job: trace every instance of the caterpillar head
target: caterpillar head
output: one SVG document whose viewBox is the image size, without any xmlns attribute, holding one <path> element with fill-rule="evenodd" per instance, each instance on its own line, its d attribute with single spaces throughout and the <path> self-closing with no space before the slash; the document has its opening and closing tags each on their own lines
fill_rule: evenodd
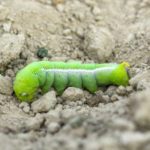
<svg viewBox="0 0 150 150">
<path fill-rule="evenodd" d="M 19 71 L 14 82 L 14 87 L 13 85 L 14 91 L 16 95 L 20 102 L 21 101 L 32 102 L 37 92 L 38 87 L 39 85 L 37 77 L 32 73 L 31 72 L 27 70 L 23 70 L 23 72 L 21 69 L 20 73 Z"/>
<path fill-rule="evenodd" d="M 131 66 L 126 62 L 121 63 L 118 67 L 117 65 L 117 68 L 112 72 L 112 76 L 111 80 L 113 84 L 127 86 L 129 81 L 129 75 L 127 69 Z"/>
</svg>

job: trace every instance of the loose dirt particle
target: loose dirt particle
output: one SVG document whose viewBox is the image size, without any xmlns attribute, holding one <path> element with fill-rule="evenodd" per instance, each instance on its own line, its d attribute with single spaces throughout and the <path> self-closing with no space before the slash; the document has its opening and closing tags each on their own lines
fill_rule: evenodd
<svg viewBox="0 0 150 150">
<path fill-rule="evenodd" d="M 40 112 L 47 112 L 51 109 L 55 109 L 54 108 L 57 102 L 56 95 L 57 94 L 53 91 L 52 91 L 50 92 L 49 92 L 42 96 L 42 97 L 35 101 L 31 104 L 31 109 L 32 107 L 33 112 L 37 113 Z"/>
<path fill-rule="evenodd" d="M 10 77 L 6 76 L 4 76 L 0 75 L 0 93 L 8 95 L 11 95 L 13 92 L 12 81 Z"/>
<path fill-rule="evenodd" d="M 63 93 L 62 98 L 67 101 L 75 101 L 82 100 L 84 98 L 84 94 L 83 90 L 73 87 L 70 87 L 66 89 Z"/>
</svg>

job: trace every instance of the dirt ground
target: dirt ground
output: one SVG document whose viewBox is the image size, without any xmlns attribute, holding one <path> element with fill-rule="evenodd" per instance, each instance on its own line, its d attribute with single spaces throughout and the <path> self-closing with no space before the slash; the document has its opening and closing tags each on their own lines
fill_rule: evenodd
<svg viewBox="0 0 150 150">
<path fill-rule="evenodd" d="M 150 150 L 150 0 L 0 0 L 0 95 L 0 149 L 5 150 L 95 150 Z M 36 101 L 30 104 L 24 102 L 19 103 L 13 92 L 12 86 L 17 72 L 26 65 L 36 60 L 63 61 L 80 61 L 84 63 L 92 63 L 115 62 L 120 63 L 125 61 L 130 63 L 130 75 L 131 77 L 129 86 L 125 87 L 121 86 L 110 86 L 106 88 L 101 88 L 93 95 L 84 90 L 73 88 L 66 89 L 62 96 L 56 96 L 55 91 L 51 91 L 44 95 L 39 97 Z"/>
</svg>

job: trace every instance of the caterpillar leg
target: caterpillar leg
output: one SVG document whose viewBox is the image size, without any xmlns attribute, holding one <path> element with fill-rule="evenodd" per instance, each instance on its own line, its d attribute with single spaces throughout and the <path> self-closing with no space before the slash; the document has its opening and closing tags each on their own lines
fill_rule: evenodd
<svg viewBox="0 0 150 150">
<path fill-rule="evenodd" d="M 82 76 L 82 81 L 83 87 L 89 91 L 89 92 L 94 93 L 97 89 L 98 88 L 97 85 L 96 81 L 95 76 L 94 74 L 83 73 Z"/>
<path fill-rule="evenodd" d="M 55 89 L 58 95 L 61 95 L 67 86 L 68 83 L 67 74 L 62 72 L 57 72 L 56 74 L 55 72 L 54 86 Z"/>
<path fill-rule="evenodd" d="M 41 88 L 43 94 L 44 93 L 45 93 L 49 91 L 52 86 L 54 82 L 54 73 L 52 73 L 46 72 L 46 78 L 44 86 Z"/>
<path fill-rule="evenodd" d="M 54 73 L 47 72 L 46 70 L 41 70 L 38 74 L 38 76 L 40 87 L 42 91 L 42 93 L 44 93 L 48 92 L 53 84 L 54 80 Z"/>
<path fill-rule="evenodd" d="M 79 74 L 75 73 L 69 73 L 68 76 L 69 81 L 68 86 L 71 87 L 82 88 L 82 82 L 81 75 L 78 73 Z"/>
</svg>

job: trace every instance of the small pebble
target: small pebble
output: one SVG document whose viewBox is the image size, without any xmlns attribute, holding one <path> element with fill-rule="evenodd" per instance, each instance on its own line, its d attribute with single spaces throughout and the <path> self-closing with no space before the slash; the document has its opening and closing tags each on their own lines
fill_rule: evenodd
<svg viewBox="0 0 150 150">
<path fill-rule="evenodd" d="M 70 87 L 66 89 L 63 94 L 62 97 L 64 100 L 72 101 L 76 101 L 80 100 L 84 98 L 84 94 L 83 90 L 82 90 L 78 88 L 72 87 Z"/>
<path fill-rule="evenodd" d="M 24 108 L 25 107 L 30 105 L 26 102 L 22 102 L 19 104 L 19 108 Z"/>
<path fill-rule="evenodd" d="M 37 55 L 39 58 L 43 58 L 48 56 L 48 50 L 46 48 L 42 47 L 40 48 L 38 48 L 37 53 Z"/>
<path fill-rule="evenodd" d="M 118 100 L 118 96 L 119 95 L 115 94 L 110 97 L 112 98 L 110 98 L 112 102 L 114 102 Z"/>
<path fill-rule="evenodd" d="M 104 103 L 106 103 L 110 102 L 110 97 L 107 95 L 103 95 L 102 98 Z"/>
<path fill-rule="evenodd" d="M 63 35 L 65 35 L 65 36 L 70 34 L 71 32 L 71 30 L 70 29 L 66 29 L 63 31 Z"/>
<path fill-rule="evenodd" d="M 64 101 L 63 100 L 61 97 L 57 97 L 57 103 L 60 104 Z"/>
<path fill-rule="evenodd" d="M 12 23 L 10 22 L 6 23 L 4 23 L 3 26 L 4 31 L 6 32 L 10 32 Z"/>
<path fill-rule="evenodd" d="M 132 78 L 131 78 L 129 82 L 131 86 L 136 87 L 137 87 L 137 86 L 141 88 L 142 87 L 146 88 L 150 88 L 150 84 L 147 83 L 150 83 L 150 70 L 146 70 L 146 71 L 141 72 L 136 75 Z"/>
<path fill-rule="evenodd" d="M 74 14 L 76 18 L 80 21 L 83 21 L 85 17 L 85 14 L 81 12 L 77 12 Z"/>
<path fill-rule="evenodd" d="M 4 33 L 6 34 L 2 34 L 2 36 L 0 38 L 0 57 L 1 55 L 0 64 L 1 68 L 5 66 L 7 66 L 11 63 L 17 62 L 16 61 L 14 61 L 18 59 L 20 55 L 23 50 L 23 46 L 25 41 L 25 35 L 21 33 L 16 35 L 14 34 Z"/>
<path fill-rule="evenodd" d="M 133 87 L 131 86 L 127 86 L 126 89 L 127 92 L 129 93 L 133 92 Z"/>
<path fill-rule="evenodd" d="M 64 5 L 60 4 L 59 3 L 56 7 L 59 12 L 63 12 L 64 10 Z"/>
<path fill-rule="evenodd" d="M 19 108 L 21 108 L 25 113 L 29 113 L 30 111 L 30 107 L 28 103 L 24 102 L 23 102 L 19 104 Z"/>
<path fill-rule="evenodd" d="M 60 116 L 60 112 L 55 110 L 53 110 L 49 111 L 49 112 L 45 114 L 45 125 L 48 126 L 51 122 L 55 122 L 59 123 L 61 121 Z"/>
<path fill-rule="evenodd" d="M 43 124 L 44 119 L 42 115 L 38 114 L 36 116 L 27 120 L 26 124 L 26 128 L 29 130 L 39 130 L 41 126 L 42 122 Z"/>
<path fill-rule="evenodd" d="M 63 120 L 68 120 L 76 115 L 76 110 L 70 108 L 69 110 L 69 108 L 67 109 L 68 108 L 64 109 L 61 113 L 61 118 L 65 119 Z"/>
<path fill-rule="evenodd" d="M 59 131 L 60 127 L 60 124 L 56 122 L 51 122 L 48 126 L 47 128 L 48 132 L 53 134 Z"/>
<path fill-rule="evenodd" d="M 150 88 L 150 81 L 145 80 L 147 79 L 142 79 L 144 80 L 139 81 L 137 85 L 137 90 L 142 90 L 140 91 Z"/>
<path fill-rule="evenodd" d="M 37 100 L 35 101 L 31 104 L 31 109 L 32 107 L 33 112 L 37 113 L 40 112 L 38 113 L 43 112 L 47 112 L 51 109 L 55 109 L 54 108 L 57 102 L 56 95 L 57 94 L 53 91 L 51 91 L 47 93 Z"/>
<path fill-rule="evenodd" d="M 101 11 L 98 7 L 94 7 L 92 12 L 93 12 L 94 15 L 98 15 L 102 12 Z"/>
<path fill-rule="evenodd" d="M 94 97 L 89 98 L 91 99 L 86 99 L 86 104 L 91 107 L 98 106 L 98 104 L 102 101 L 102 97 L 92 96 Z"/>
<path fill-rule="evenodd" d="M 7 76 L 4 76 L 0 75 L 0 93 L 2 94 L 11 95 L 13 92 L 13 87 L 12 84 L 13 86 L 11 78 Z"/>
<path fill-rule="evenodd" d="M 30 111 L 30 107 L 28 106 L 29 107 L 24 107 L 23 110 L 25 113 L 29 113 Z"/>
<path fill-rule="evenodd" d="M 84 118 L 80 116 L 77 116 L 73 118 L 69 121 L 69 124 L 72 126 L 70 127 L 76 128 L 82 125 L 82 124 L 84 120 Z"/>
<path fill-rule="evenodd" d="M 111 96 L 116 93 L 116 91 L 117 87 L 115 86 L 109 86 L 105 92 L 106 95 Z"/>
<path fill-rule="evenodd" d="M 12 78 L 15 77 L 15 74 L 13 70 L 12 69 L 8 69 L 6 72 L 7 75 Z"/>
<path fill-rule="evenodd" d="M 120 86 L 116 89 L 118 90 L 116 91 L 118 95 L 122 95 L 120 96 L 126 95 L 127 92 L 125 87 L 124 86 Z"/>
<path fill-rule="evenodd" d="M 133 94 L 130 97 L 130 110 L 134 119 L 138 125 L 146 129 L 147 128 L 149 128 L 150 130 L 150 89 L 146 89 L 148 90 L 144 90 L 144 91 Z"/>
<path fill-rule="evenodd" d="M 78 27 L 76 30 L 76 34 L 80 37 L 83 38 L 84 37 L 84 33 L 83 29 Z"/>
<path fill-rule="evenodd" d="M 93 25 L 92 26 L 90 25 L 85 32 L 84 37 L 84 42 L 83 44 L 85 53 L 87 53 L 89 57 L 90 58 L 96 61 L 97 59 L 100 62 L 104 62 L 108 60 L 111 56 L 112 55 L 115 44 L 115 41 L 113 36 L 110 30 L 108 30 L 108 28 L 97 27 Z"/>
</svg>

